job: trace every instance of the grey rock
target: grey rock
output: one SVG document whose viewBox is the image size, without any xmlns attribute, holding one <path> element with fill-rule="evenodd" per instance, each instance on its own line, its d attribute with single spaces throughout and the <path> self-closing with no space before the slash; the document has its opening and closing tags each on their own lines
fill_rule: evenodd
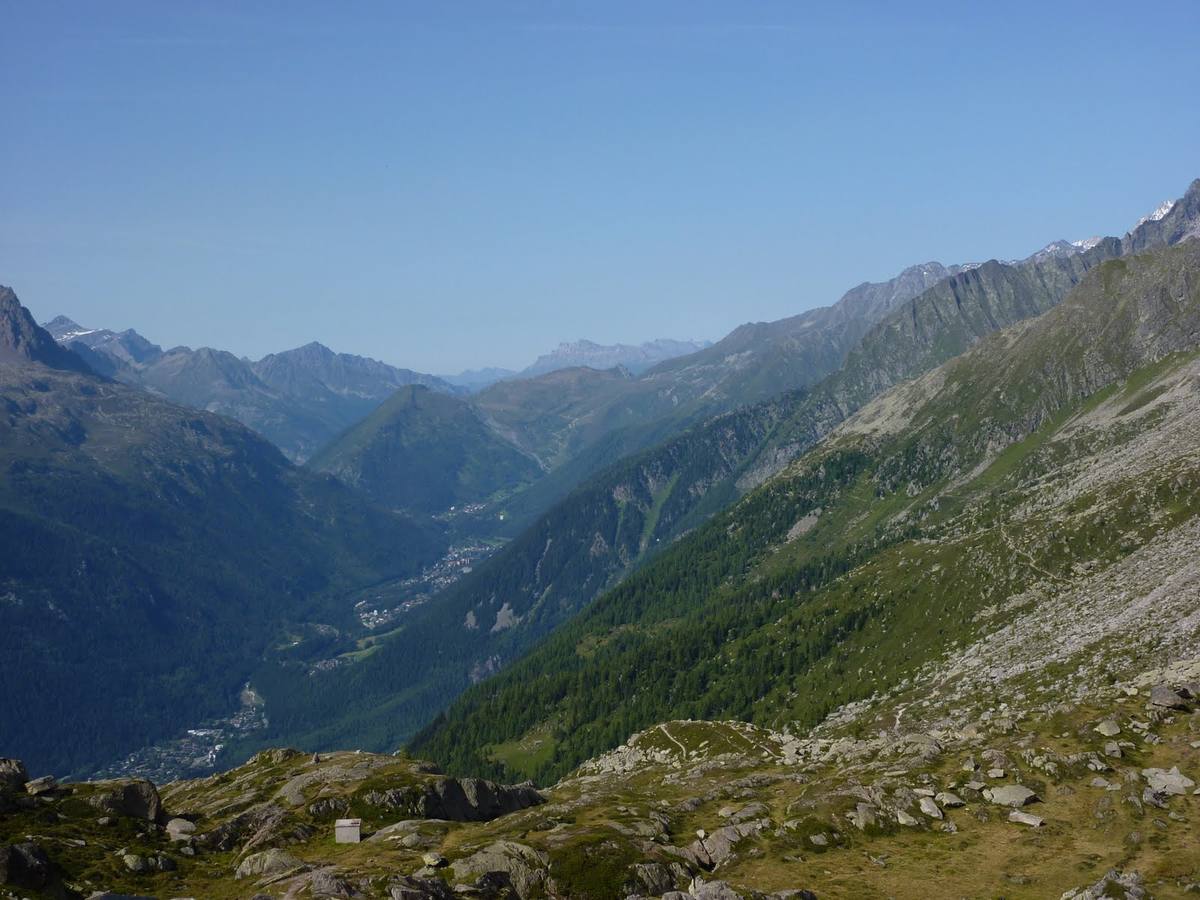
<svg viewBox="0 0 1200 900">
<path fill-rule="evenodd" d="M 944 817 L 942 811 L 934 800 L 929 797 L 920 797 L 918 804 L 921 811 L 927 817 L 940 820 Z"/>
<path fill-rule="evenodd" d="M 447 865 L 447 860 L 439 854 L 430 852 L 422 855 L 422 860 L 425 865 L 431 868 L 440 868 Z"/>
<path fill-rule="evenodd" d="M 192 822 L 186 819 L 180 818 L 172 818 L 166 824 L 165 829 L 170 841 L 184 841 L 189 840 L 191 836 L 196 830 L 196 825 Z"/>
<path fill-rule="evenodd" d="M 315 832 L 312 826 L 293 820 L 283 808 L 273 804 L 261 804 L 245 811 L 217 828 L 196 838 L 198 844 L 219 851 L 227 851 L 239 847 L 246 852 L 272 845 L 306 842 Z"/>
<path fill-rule="evenodd" d="M 132 853 L 126 853 L 121 856 L 122 862 L 128 870 L 136 874 L 141 874 L 149 872 L 153 870 L 151 863 L 144 857 L 140 855 Z"/>
<path fill-rule="evenodd" d="M 1014 823 L 1027 825 L 1033 827 L 1042 827 L 1044 824 L 1044 820 L 1038 816 L 1014 809 L 1009 813 L 1008 820 Z"/>
<path fill-rule="evenodd" d="M 456 896 L 454 890 L 439 878 L 429 878 L 413 876 L 399 876 L 388 882 L 388 894 L 389 900 L 451 900 Z"/>
<path fill-rule="evenodd" d="M 319 798 L 308 806 L 308 812 L 313 818 L 320 819 L 336 818 L 345 814 L 349 808 L 349 804 L 344 798 Z"/>
<path fill-rule="evenodd" d="M 1149 701 L 1151 705 L 1166 708 L 1185 711 L 1189 708 L 1185 698 L 1176 690 L 1165 684 L 1159 684 L 1152 687 Z"/>
<path fill-rule="evenodd" d="M 1003 785 L 992 788 L 988 788 L 982 794 L 988 801 L 998 805 L 1009 806 L 1014 808 L 1024 806 L 1039 799 L 1034 791 L 1020 785 Z"/>
<path fill-rule="evenodd" d="M 714 867 L 728 860 L 733 854 L 737 843 L 761 830 L 762 823 L 743 823 L 743 824 L 723 826 L 693 842 L 688 849 L 705 867 Z"/>
<path fill-rule="evenodd" d="M 855 811 L 849 814 L 849 818 L 852 824 L 860 830 L 864 830 L 868 827 L 876 824 L 876 811 L 875 807 L 867 803 L 857 803 Z"/>
<path fill-rule="evenodd" d="M 733 889 L 728 883 L 721 881 L 713 881 L 709 882 L 700 877 L 696 877 L 689 887 L 689 895 L 696 900 L 742 900 L 742 895 Z"/>
<path fill-rule="evenodd" d="M 809 836 L 809 840 L 812 845 L 818 847 L 827 847 L 829 843 L 827 836 L 823 833 L 818 833 Z"/>
<path fill-rule="evenodd" d="M 950 808 L 957 808 L 965 806 L 965 801 L 952 792 L 944 791 L 935 796 L 935 801 L 943 807 Z"/>
<path fill-rule="evenodd" d="M 543 853 L 525 845 L 509 841 L 498 841 L 464 859 L 457 860 L 451 864 L 455 879 L 464 882 L 490 875 L 499 874 L 505 876 L 522 900 L 541 890 L 546 880 L 548 857 Z"/>
<path fill-rule="evenodd" d="M 1182 774 L 1177 766 L 1169 770 L 1164 770 L 1160 768 L 1150 768 L 1142 770 L 1142 775 L 1151 789 L 1158 793 L 1181 796 L 1186 794 L 1195 786 L 1195 782 Z"/>
<path fill-rule="evenodd" d="M 913 816 L 905 810 L 897 810 L 896 813 L 897 822 L 901 825 L 910 827 L 918 825 L 919 821 Z"/>
<path fill-rule="evenodd" d="M 89 798 L 89 802 L 97 808 L 119 816 L 134 818 L 156 823 L 164 820 L 166 816 L 156 787 L 149 780 L 132 780 L 128 781 L 104 783 L 100 792 Z"/>
<path fill-rule="evenodd" d="M 256 877 L 271 877 L 287 873 L 304 871 L 309 867 L 300 860 L 283 850 L 277 848 L 274 848 L 252 854 L 243 859 L 235 871 L 235 879 L 240 879 Z"/>
<path fill-rule="evenodd" d="M 28 781 L 25 785 L 25 789 L 28 794 L 35 796 L 46 794 L 52 792 L 57 789 L 57 783 L 54 777 L 47 775 Z"/>
<path fill-rule="evenodd" d="M 1120 734 L 1121 730 L 1118 724 L 1111 719 L 1102 721 L 1094 730 L 1101 735 L 1105 737 L 1114 737 Z"/>
<path fill-rule="evenodd" d="M 1068 891 L 1062 895 L 1061 900 L 1102 900 L 1102 898 L 1123 897 L 1127 900 L 1145 900 L 1149 896 L 1144 886 L 1143 878 L 1135 871 L 1124 873 L 1113 869 L 1093 885 Z"/>
<path fill-rule="evenodd" d="M 630 886 L 637 890 L 643 890 L 652 896 L 659 896 L 674 889 L 676 885 L 676 878 L 668 867 L 660 863 L 638 863 L 631 867 Z"/>
</svg>

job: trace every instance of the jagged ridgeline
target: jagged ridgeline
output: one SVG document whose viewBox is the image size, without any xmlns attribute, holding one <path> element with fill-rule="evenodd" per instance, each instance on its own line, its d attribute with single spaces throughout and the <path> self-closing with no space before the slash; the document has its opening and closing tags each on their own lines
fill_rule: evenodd
<svg viewBox="0 0 1200 900">
<path fill-rule="evenodd" d="M 273 708 L 270 729 L 258 742 L 303 741 L 329 746 L 353 744 L 381 748 L 406 740 L 467 686 L 510 663 L 616 583 L 808 450 L 859 408 L 889 387 L 933 369 L 998 329 L 1051 310 L 1092 268 L 1133 248 L 1177 241 L 1192 233 L 1200 219 L 1200 181 L 1162 219 L 1141 224 L 1122 240 L 1109 238 L 1063 252 L 1042 252 L 1018 263 L 990 262 L 971 268 L 917 267 L 885 285 L 862 285 L 817 317 L 813 331 L 839 321 L 849 331 L 840 369 L 807 389 L 789 392 L 707 420 L 608 466 L 550 509 L 493 558 L 422 609 L 407 616 L 402 631 L 361 660 L 318 678 L 298 678 L 283 667 L 269 666 L 255 677 Z M 756 340 L 753 332 L 766 330 L 776 335 L 780 355 L 799 340 L 802 354 L 813 352 L 792 323 L 743 328 L 708 350 L 664 364 L 660 369 L 695 369 L 723 348 L 734 352 Z M 595 445 L 619 455 L 629 431 L 620 429 Z M 611 737 L 618 738 L 625 724 L 614 720 Z M 868 330 L 858 315 L 879 322 Z"/>
<path fill-rule="evenodd" d="M 626 580 L 504 673 L 471 689 L 414 742 L 414 750 L 459 771 L 496 772 L 549 782 L 637 730 L 670 718 L 737 718 L 768 725 L 814 724 L 839 705 L 885 690 L 949 648 L 976 637 L 989 621 L 987 608 L 1043 582 L 1060 591 L 1083 571 L 1110 566 L 1200 512 L 1200 472 L 1193 454 L 1200 361 L 1200 242 L 1190 240 L 1176 247 L 1108 261 L 1088 273 L 1060 307 L 985 339 L 967 353 L 873 401 L 797 462 Z"/>
<path fill-rule="evenodd" d="M 179 406 L 89 372 L 85 364 L 35 325 L 10 289 L 0 292 L 0 599 L 0 730 L 7 752 L 20 753 L 31 766 L 58 774 L 90 772 L 94 767 L 236 706 L 238 693 L 261 656 L 286 646 L 314 622 L 331 629 L 349 624 L 352 612 L 344 594 L 365 584 L 412 574 L 442 552 L 439 534 L 374 506 L 336 480 L 294 468 L 274 446 L 231 419 Z"/>
</svg>

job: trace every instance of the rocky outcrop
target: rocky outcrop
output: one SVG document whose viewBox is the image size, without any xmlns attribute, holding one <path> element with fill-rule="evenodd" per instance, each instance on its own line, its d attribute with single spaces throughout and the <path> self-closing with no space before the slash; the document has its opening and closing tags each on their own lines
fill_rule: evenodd
<svg viewBox="0 0 1200 900">
<path fill-rule="evenodd" d="M 36 843 L 27 842 L 11 845 L 0 845 L 0 885 L 10 885 L 24 888 L 39 889 L 48 885 L 51 880 L 51 868 L 49 859 L 43 849 Z"/>
<path fill-rule="evenodd" d="M 544 803 L 546 799 L 529 784 L 510 786 L 474 778 L 442 778 L 426 784 L 388 789 L 374 789 L 363 795 L 362 799 L 373 806 L 408 814 L 416 818 L 441 819 L 453 821 L 489 821 L 501 816 Z"/>
<path fill-rule="evenodd" d="M 309 839 L 315 831 L 312 827 L 291 818 L 285 809 L 275 804 L 262 804 L 246 811 L 197 839 L 197 843 L 215 850 L 226 851 L 239 847 L 244 851 L 274 845 L 300 843 Z"/>
<path fill-rule="evenodd" d="M 506 880 L 521 900 L 534 896 L 546 884 L 549 856 L 528 846 L 510 841 L 498 841 L 472 855 L 454 862 L 452 866 L 455 879 L 461 882 L 470 883 L 484 880 L 493 882 Z"/>
<path fill-rule="evenodd" d="M 21 760 L 10 758 L 0 758 L 0 790 L 7 790 L 20 791 L 29 779 L 27 770 Z"/>
<path fill-rule="evenodd" d="M 283 850 L 274 848 L 249 855 L 239 864 L 235 872 L 235 879 L 241 879 L 256 877 L 272 877 L 300 871 L 308 868 L 305 863 Z"/>
</svg>

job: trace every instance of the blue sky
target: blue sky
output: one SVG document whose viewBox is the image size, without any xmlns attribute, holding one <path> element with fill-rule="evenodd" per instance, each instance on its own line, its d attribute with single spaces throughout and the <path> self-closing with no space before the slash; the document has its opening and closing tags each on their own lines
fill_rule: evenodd
<svg viewBox="0 0 1200 900">
<path fill-rule="evenodd" d="M 384 3 L 0 2 L 0 276 L 42 320 L 62 311 L 88 326 L 133 327 L 166 346 L 207 344 L 254 356 L 312 341 L 427 371 L 524 364 L 561 340 L 636 341 L 662 336 L 718 338 L 742 321 L 775 319 L 830 302 L 859 281 L 885 279 L 910 263 L 1025 256 L 1050 240 L 1118 232 L 1200 175 L 1200 131 L 1195 62 L 1200 3 L 1029 3 L 568 2 Z"/>
</svg>

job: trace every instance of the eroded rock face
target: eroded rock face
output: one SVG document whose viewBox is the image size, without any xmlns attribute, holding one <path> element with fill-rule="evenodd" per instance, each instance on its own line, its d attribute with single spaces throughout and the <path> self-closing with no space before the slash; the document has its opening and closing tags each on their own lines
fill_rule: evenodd
<svg viewBox="0 0 1200 900">
<path fill-rule="evenodd" d="M 374 790 L 362 797 L 366 802 L 381 808 L 405 813 L 414 817 L 455 821 L 489 821 L 501 816 L 544 803 L 546 799 L 530 785 L 508 786 L 473 778 L 443 778 L 429 784 L 384 790 Z"/>
<path fill-rule="evenodd" d="M 12 845 L 0 845 L 0 885 L 4 884 L 33 889 L 45 887 L 50 881 L 51 876 L 50 861 L 44 850 L 36 843 L 26 842 Z"/>
<path fill-rule="evenodd" d="M 466 858 L 455 861 L 452 865 L 454 876 L 457 881 L 468 883 L 489 879 L 497 881 L 493 876 L 500 875 L 510 883 L 512 888 L 522 900 L 532 896 L 544 886 L 547 873 L 548 855 L 525 845 L 509 841 L 498 841 Z"/>
<path fill-rule="evenodd" d="M 121 816 L 159 823 L 165 821 L 167 817 L 155 785 L 146 779 L 124 782 L 116 782 L 111 784 L 108 789 L 89 798 L 89 802 L 99 809 Z"/>
<path fill-rule="evenodd" d="M 252 854 L 243 859 L 236 869 L 235 878 L 240 879 L 257 877 L 281 875 L 285 873 L 306 869 L 307 867 L 301 860 L 281 849 L 274 848 Z"/>
<path fill-rule="evenodd" d="M 28 774 L 25 766 L 21 760 L 12 758 L 0 758 L 0 790 L 8 789 L 15 791 L 20 791 L 29 779 Z"/>
<path fill-rule="evenodd" d="M 314 832 L 310 826 L 292 819 L 284 809 L 274 804 L 263 804 L 247 811 L 200 837 L 198 843 L 216 850 L 227 851 L 239 847 L 246 851 L 261 847 L 302 842 L 308 840 Z"/>
</svg>

